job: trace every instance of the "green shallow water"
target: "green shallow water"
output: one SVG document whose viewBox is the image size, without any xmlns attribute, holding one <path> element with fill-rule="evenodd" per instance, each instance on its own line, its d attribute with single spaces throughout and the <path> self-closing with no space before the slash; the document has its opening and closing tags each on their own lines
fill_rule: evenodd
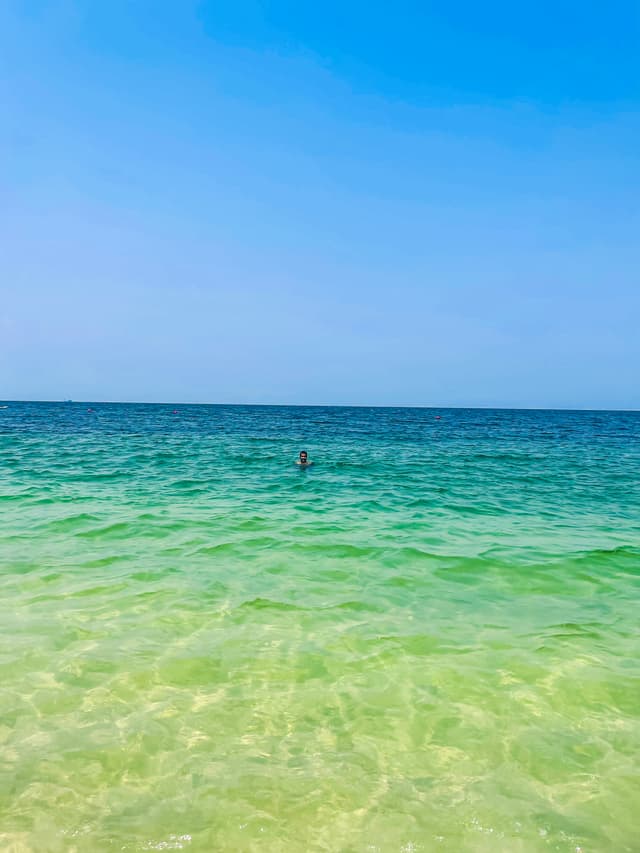
<svg viewBox="0 0 640 853">
<path fill-rule="evenodd" d="M 0 415 L 0 849 L 9 851 L 214 850 L 247 851 L 639 851 L 640 672 L 638 634 L 640 578 L 640 418 L 638 414 L 226 407 L 119 406 L 10 403 Z M 302 446 L 317 460 L 314 468 L 299 472 L 290 462 Z"/>
</svg>

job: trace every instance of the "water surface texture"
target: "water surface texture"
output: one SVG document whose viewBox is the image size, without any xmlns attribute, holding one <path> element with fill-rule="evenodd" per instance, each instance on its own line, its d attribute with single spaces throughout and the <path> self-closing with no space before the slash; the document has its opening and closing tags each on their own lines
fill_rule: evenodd
<svg viewBox="0 0 640 853">
<path fill-rule="evenodd" d="M 640 669 L 638 640 L 640 576 L 640 414 L 633 413 L 8 403 L 0 416 L 0 849 L 11 851 L 391 851 L 620 853 L 639 850 Z M 301 448 L 317 463 L 304 472 L 292 464 Z"/>
</svg>

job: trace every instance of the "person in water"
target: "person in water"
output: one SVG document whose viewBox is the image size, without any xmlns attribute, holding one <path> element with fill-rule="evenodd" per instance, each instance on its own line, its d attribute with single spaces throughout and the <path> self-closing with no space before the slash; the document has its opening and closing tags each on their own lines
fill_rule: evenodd
<svg viewBox="0 0 640 853">
<path fill-rule="evenodd" d="M 296 464 L 302 467 L 307 467 L 313 464 L 308 458 L 307 451 L 300 451 L 298 460 L 296 460 Z"/>
</svg>

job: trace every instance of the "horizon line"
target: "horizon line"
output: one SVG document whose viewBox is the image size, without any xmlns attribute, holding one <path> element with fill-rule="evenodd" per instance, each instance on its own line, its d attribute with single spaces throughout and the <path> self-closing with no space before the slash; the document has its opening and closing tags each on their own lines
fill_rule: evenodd
<svg viewBox="0 0 640 853">
<path fill-rule="evenodd" d="M 640 408 L 610 408 L 541 406 L 475 405 L 424 403 L 379 403 L 375 404 L 359 403 L 301 403 L 211 402 L 169 401 L 112 400 L 34 399 L 5 399 L 0 402 L 5 404 L 16 403 L 79 405 L 91 404 L 100 405 L 196 406 L 245 407 L 302 408 L 362 408 L 366 409 L 409 408 L 434 410 L 441 409 L 455 410 L 504 411 L 596 412 L 639 413 Z"/>
</svg>

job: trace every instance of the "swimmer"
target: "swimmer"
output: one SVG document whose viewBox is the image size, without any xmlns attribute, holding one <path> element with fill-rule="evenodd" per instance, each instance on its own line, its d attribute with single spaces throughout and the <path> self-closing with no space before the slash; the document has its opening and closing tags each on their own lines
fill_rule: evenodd
<svg viewBox="0 0 640 853">
<path fill-rule="evenodd" d="M 295 464 L 301 467 L 308 467 L 314 463 L 308 460 L 308 455 L 306 451 L 301 451 L 298 459 Z"/>
</svg>

